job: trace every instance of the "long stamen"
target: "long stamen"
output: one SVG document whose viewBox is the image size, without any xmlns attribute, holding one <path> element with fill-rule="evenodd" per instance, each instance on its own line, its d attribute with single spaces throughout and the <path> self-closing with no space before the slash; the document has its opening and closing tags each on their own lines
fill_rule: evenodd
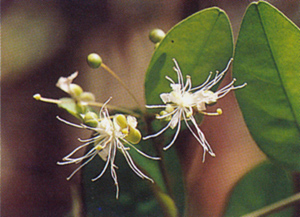
<svg viewBox="0 0 300 217">
<path fill-rule="evenodd" d="M 167 146 L 163 147 L 163 151 L 164 149 L 165 151 L 171 147 L 173 145 L 179 134 L 181 126 L 181 120 L 178 120 L 178 124 L 176 132 L 172 140 Z M 181 116 L 180 114 L 179 119 Z"/>
<path fill-rule="evenodd" d="M 147 137 L 143 137 L 143 140 L 145 140 L 156 137 L 160 135 L 170 127 L 171 121 L 167 124 L 167 125 L 158 132 L 154 134 L 146 136 Z"/>
<path fill-rule="evenodd" d="M 66 124 L 77 128 L 82 128 L 80 129 L 85 128 L 81 125 L 78 125 L 70 122 L 63 119 L 58 116 L 56 116 L 57 119 L 62 122 Z"/>
<path fill-rule="evenodd" d="M 57 162 L 58 165 L 62 165 L 72 163 L 78 164 L 79 163 L 83 160 L 89 158 L 89 157 L 94 155 L 94 154 L 98 151 L 94 149 L 96 148 L 92 148 L 88 153 L 81 157 L 77 158 L 71 158 L 72 154 L 70 154 L 63 158 L 63 161 L 68 161 L 66 162 Z"/>
<path fill-rule="evenodd" d="M 126 140 L 124 139 L 122 139 L 120 140 L 124 142 L 133 148 L 140 154 L 145 157 L 153 160 L 161 160 L 161 158 L 159 157 L 155 157 L 148 155 L 137 148 Z"/>
<path fill-rule="evenodd" d="M 184 92 L 189 91 L 190 91 L 192 85 L 191 82 L 191 78 L 188 74 L 186 77 L 186 84 L 183 89 L 182 91 Z"/>
<path fill-rule="evenodd" d="M 78 138 L 78 141 L 83 142 L 91 142 L 92 141 L 93 142 L 97 140 L 100 140 L 101 137 L 105 138 L 103 137 L 105 136 L 103 136 L 99 134 L 100 135 L 97 135 L 94 137 L 87 139 L 82 139 Z"/>
<path fill-rule="evenodd" d="M 110 161 L 111 155 L 111 144 L 110 142 L 109 148 L 108 159 L 107 157 L 105 165 L 100 174 L 96 177 L 91 180 L 94 181 L 95 181 L 102 177 L 105 172 L 107 169 L 109 163 L 111 163 L 111 159 Z"/>
<path fill-rule="evenodd" d="M 175 83 L 169 76 L 165 76 L 165 78 L 171 82 L 172 84 L 176 84 Z"/>
<path fill-rule="evenodd" d="M 139 171 L 134 165 L 133 163 L 129 158 L 130 155 L 124 150 L 122 149 L 124 148 L 120 148 L 129 166 L 134 172 L 134 173 L 140 177 L 140 178 L 144 179 L 144 177 L 142 173 L 140 172 Z"/>
<path fill-rule="evenodd" d="M 230 65 L 233 59 L 231 58 L 228 63 L 225 69 L 220 73 L 217 71 L 216 72 L 215 78 L 209 82 L 203 87 L 207 90 L 209 90 L 210 89 L 221 80 L 224 75 L 229 68 Z"/>
<path fill-rule="evenodd" d="M 115 158 L 116 154 L 116 145 L 117 147 L 116 141 L 113 141 L 112 150 L 113 148 L 112 152 L 111 161 L 110 159 L 111 165 L 111 175 L 115 183 L 116 189 L 116 199 L 118 199 L 119 195 L 119 187 L 117 178 L 117 174 L 115 170 L 115 168 L 118 168 L 114 163 Z"/>
<path fill-rule="evenodd" d="M 212 72 L 210 72 L 209 76 L 207 78 L 204 83 L 203 82 L 200 86 L 193 88 L 192 87 L 190 91 L 194 91 L 200 89 L 206 85 L 209 81 L 212 75 Z"/>
<path fill-rule="evenodd" d="M 223 113 L 221 108 L 219 108 L 215 111 L 217 112 L 212 112 L 198 111 L 201 113 L 205 115 L 212 116 L 217 116 L 222 114 Z"/>
<path fill-rule="evenodd" d="M 127 162 L 130 167 L 137 175 L 143 179 L 145 178 L 152 182 L 153 183 L 155 182 L 149 177 L 144 174 L 134 163 L 130 155 L 127 151 L 122 148 L 124 148 L 123 145 L 121 149 L 123 153 L 123 155 L 124 155 Z"/>
<path fill-rule="evenodd" d="M 196 121 L 193 116 L 191 116 L 191 120 L 197 131 L 199 138 L 203 141 L 202 145 L 204 142 L 205 146 L 204 144 L 205 149 L 209 152 L 210 155 L 214 157 L 216 156 L 209 144 L 205 138 L 204 134 L 203 133 L 199 128 L 196 122 Z"/>
<path fill-rule="evenodd" d="M 156 119 L 163 119 L 168 117 L 172 115 L 178 111 L 178 108 L 173 111 L 164 115 L 158 115 L 157 113 Z"/>
<path fill-rule="evenodd" d="M 178 64 L 175 58 L 172 59 L 175 65 L 174 69 L 177 73 L 178 79 L 178 83 L 183 87 L 184 86 L 183 82 L 183 78 L 182 73 Z"/>
<path fill-rule="evenodd" d="M 166 108 L 167 105 L 147 105 L 144 107 L 149 108 Z"/>
<path fill-rule="evenodd" d="M 87 146 L 92 143 L 94 142 L 92 141 L 90 142 L 88 142 L 80 146 L 73 150 L 73 151 L 63 158 L 63 160 L 69 160 L 71 156 L 77 152 L 79 150 Z M 60 164 L 60 162 L 57 163 Z"/>
<path fill-rule="evenodd" d="M 43 97 L 39 94 L 35 94 L 34 96 L 33 94 L 33 98 L 39 101 L 45 102 L 49 103 L 58 104 L 62 103 L 62 101 L 56 99 L 52 99 Z"/>
<path fill-rule="evenodd" d="M 70 176 L 66 178 L 68 179 L 66 180 L 70 180 L 78 171 L 92 160 L 96 155 L 96 152 L 95 155 L 91 156 L 88 160 L 81 165 L 75 170 L 74 170 Z"/>
<path fill-rule="evenodd" d="M 185 117 L 184 119 L 185 123 L 189 130 L 197 141 L 198 141 L 203 148 L 203 160 L 204 158 L 203 163 L 205 159 L 205 154 L 207 150 L 208 152 L 208 149 L 205 141 L 203 141 L 203 137 L 202 139 L 199 134 L 198 132 L 198 136 L 199 135 L 198 137 L 189 125 Z M 204 139 L 205 140 L 205 137 Z"/>
</svg>

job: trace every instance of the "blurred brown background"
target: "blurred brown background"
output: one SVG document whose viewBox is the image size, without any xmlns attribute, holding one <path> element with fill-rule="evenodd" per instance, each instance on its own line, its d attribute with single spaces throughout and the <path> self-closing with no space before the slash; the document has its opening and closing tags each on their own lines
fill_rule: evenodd
<svg viewBox="0 0 300 217">
<path fill-rule="evenodd" d="M 2 21 L 2 30 L 1 99 L 1 217 L 40 216 L 74 216 L 79 215 L 70 197 L 79 182 L 79 176 L 75 176 L 70 182 L 65 179 L 76 166 L 60 167 L 55 163 L 76 147 L 76 137 L 85 137 L 84 132 L 67 127 L 58 121 L 54 116 L 59 115 L 72 119 L 67 113 L 52 105 L 35 101 L 31 96 L 37 92 L 46 97 L 59 98 L 65 94 L 54 85 L 60 76 L 67 76 L 78 69 L 80 73 L 75 82 L 83 86 L 86 91 L 95 92 L 98 101 L 104 102 L 108 97 L 113 96 L 112 104 L 126 106 L 135 105 L 124 89 L 108 74 L 101 70 L 93 70 L 87 67 L 85 59 L 89 53 L 96 52 L 101 55 L 105 63 L 113 69 L 135 93 L 140 102 L 144 104 L 143 83 L 144 75 L 155 46 L 148 39 L 148 32 L 155 27 L 167 31 L 180 20 L 204 8 L 217 6 L 225 10 L 231 20 L 236 38 L 238 29 L 245 9 L 251 1 L 231 0 L 126 0 L 91 0 L 87 1 L 65 0 L 48 1 L 44 0 L 27 0 L 23 1 L 2 1 L 1 9 Z M 225 205 L 228 193 L 241 176 L 264 158 L 252 140 L 244 124 L 232 93 L 224 100 L 220 100 L 218 106 L 223 108 L 224 114 L 217 119 L 206 118 L 201 128 L 217 154 L 217 158 L 208 158 L 204 165 L 200 163 L 202 156 L 200 148 L 191 138 L 189 142 L 190 149 L 178 147 L 182 151 L 181 158 L 186 179 L 189 203 L 189 216 L 221 216 Z M 269 0 L 299 26 L 300 22 L 300 11 L 299 0 Z"/>
</svg>

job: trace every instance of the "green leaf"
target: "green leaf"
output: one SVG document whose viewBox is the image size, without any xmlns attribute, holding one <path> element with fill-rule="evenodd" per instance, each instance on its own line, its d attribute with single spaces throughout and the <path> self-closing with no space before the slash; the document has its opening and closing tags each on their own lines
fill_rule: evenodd
<svg viewBox="0 0 300 217">
<path fill-rule="evenodd" d="M 275 8 L 268 3 L 264 2 L 252 3 L 247 10 L 243 20 L 237 42 L 233 66 L 233 74 L 239 81 L 249 83 L 246 87 L 236 92 L 236 96 L 239 103 L 247 125 L 254 139 L 263 152 L 270 158 L 292 170 L 296 170 L 300 171 L 300 81 L 300 30 L 287 18 Z"/>
<path fill-rule="evenodd" d="M 190 74 L 194 86 L 199 85 L 208 77 L 210 71 L 223 70 L 232 56 L 233 50 L 233 40 L 231 27 L 227 16 L 221 9 L 213 7 L 199 12 L 187 18 L 172 28 L 166 35 L 154 53 L 148 68 L 145 81 L 145 92 L 147 104 L 162 104 L 159 95 L 164 92 L 170 92 L 170 82 L 164 78 L 167 75 L 177 82 L 177 77 L 175 72 L 173 69 L 174 64 L 172 58 L 176 59 L 180 67 L 184 77 Z"/>
<path fill-rule="evenodd" d="M 257 210 L 266 206 L 274 203 L 286 198 L 293 194 L 293 184 L 292 177 L 284 170 L 280 168 L 269 162 L 264 162 L 258 166 L 253 169 L 240 180 L 236 186 L 233 191 L 226 211 L 224 216 L 232 217 L 244 215 Z M 276 217 L 289 216 L 293 216 L 293 208 L 289 208 L 268 216 Z"/>
<path fill-rule="evenodd" d="M 65 109 L 66 111 L 75 117 L 81 120 L 83 118 L 79 116 L 80 112 L 80 108 L 76 105 L 75 101 L 71 98 L 70 98 L 64 97 L 66 98 L 61 98 L 58 100 L 62 102 L 58 104 L 58 107 Z"/>
</svg>

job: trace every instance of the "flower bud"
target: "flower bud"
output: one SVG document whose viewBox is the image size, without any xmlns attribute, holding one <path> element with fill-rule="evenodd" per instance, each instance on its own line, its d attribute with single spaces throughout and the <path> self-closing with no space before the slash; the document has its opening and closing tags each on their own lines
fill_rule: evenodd
<svg viewBox="0 0 300 217">
<path fill-rule="evenodd" d="M 121 114 L 117 114 L 114 118 L 114 122 L 118 125 L 119 125 L 121 129 L 126 128 L 127 128 L 128 125 L 127 120 L 125 116 Z"/>
<path fill-rule="evenodd" d="M 92 127 L 97 127 L 98 125 L 98 115 L 96 113 L 92 112 L 87 112 L 84 117 L 84 120 L 83 121 L 85 125 Z"/>
<path fill-rule="evenodd" d="M 162 40 L 165 36 L 164 30 L 163 32 L 161 29 L 154 29 L 150 32 L 149 37 L 149 39 L 154 43 L 156 44 L 157 43 L 161 42 Z"/>
<path fill-rule="evenodd" d="M 124 138 L 128 141 L 133 144 L 135 144 L 139 143 L 141 139 L 141 135 L 140 131 L 136 129 L 129 126 L 129 132 L 127 136 Z"/>
<path fill-rule="evenodd" d="M 77 97 L 81 95 L 83 91 L 81 87 L 79 85 L 71 83 L 70 85 L 70 89 L 71 93 L 75 95 Z"/>
<path fill-rule="evenodd" d="M 89 92 L 83 92 L 80 96 L 80 100 L 84 102 L 93 102 L 95 101 L 95 97 L 93 93 Z"/>
<path fill-rule="evenodd" d="M 92 53 L 88 55 L 87 58 L 87 62 L 90 67 L 96 69 L 94 68 L 98 68 L 100 67 L 102 63 L 102 59 L 99 55 L 95 53 Z"/>
</svg>

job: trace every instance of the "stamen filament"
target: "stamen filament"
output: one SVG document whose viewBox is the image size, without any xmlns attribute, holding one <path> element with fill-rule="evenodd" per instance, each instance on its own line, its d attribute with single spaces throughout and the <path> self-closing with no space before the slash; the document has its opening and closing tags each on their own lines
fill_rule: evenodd
<svg viewBox="0 0 300 217">
<path fill-rule="evenodd" d="M 143 140 L 146 140 L 151 138 L 156 137 L 160 135 L 164 132 L 170 127 L 171 123 L 171 120 L 167 125 L 158 132 L 154 134 L 146 136 L 147 137 L 143 137 Z"/>
<path fill-rule="evenodd" d="M 173 84 L 175 84 L 175 83 L 169 76 L 165 76 L 165 78 Z"/>
<path fill-rule="evenodd" d="M 177 138 L 179 134 L 181 126 L 181 122 L 179 119 L 177 129 L 175 134 L 172 140 L 167 146 L 163 147 L 163 150 L 166 151 L 167 150 L 173 145 Z M 181 118 L 181 115 L 180 116 Z"/>
<path fill-rule="evenodd" d="M 36 94 L 32 97 L 35 99 L 39 101 L 45 102 L 49 103 L 58 104 L 62 103 L 62 101 L 54 99 L 47 98 L 43 97 L 39 94 Z"/>
<path fill-rule="evenodd" d="M 108 159 L 106 161 L 105 165 L 100 174 L 96 177 L 91 180 L 94 181 L 95 181 L 102 177 L 105 172 L 106 171 L 108 166 L 111 161 L 110 159 L 111 151 L 111 147 L 109 147 Z"/>
<path fill-rule="evenodd" d="M 70 180 L 78 171 L 92 160 L 96 155 L 96 154 L 92 156 L 85 162 L 72 172 L 72 173 L 68 178 L 67 176 L 67 180 Z"/>
<path fill-rule="evenodd" d="M 123 142 L 129 145 L 133 148 L 140 154 L 145 157 L 153 160 L 161 160 L 161 158 L 159 157 L 155 157 L 148 155 L 137 148 L 133 145 L 128 142 L 127 140 L 123 139 L 122 140 Z"/>
<path fill-rule="evenodd" d="M 223 109 L 219 108 L 215 111 L 217 112 L 212 112 L 198 111 L 201 113 L 205 115 L 212 116 L 217 116 L 222 114 L 222 110 Z"/>
</svg>

